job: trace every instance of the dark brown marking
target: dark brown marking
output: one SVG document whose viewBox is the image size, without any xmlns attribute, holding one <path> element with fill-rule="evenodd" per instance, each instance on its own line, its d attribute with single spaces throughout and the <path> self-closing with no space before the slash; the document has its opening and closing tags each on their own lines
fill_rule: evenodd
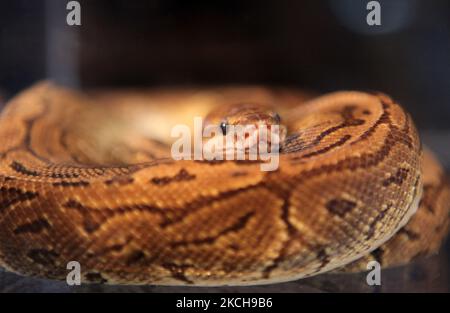
<svg viewBox="0 0 450 313">
<path fill-rule="evenodd" d="M 284 153 L 291 153 L 301 151 L 307 148 L 307 147 L 301 138 L 301 136 L 299 133 L 295 133 L 286 137 L 286 139 L 282 142 L 281 143 L 280 147 L 280 151 Z"/>
<path fill-rule="evenodd" d="M 107 246 L 104 248 L 95 253 L 90 253 L 90 256 L 91 258 L 96 257 L 103 256 L 106 254 L 113 252 L 120 252 L 132 241 L 133 237 L 129 235 L 123 243 L 118 243 Z"/>
<path fill-rule="evenodd" d="M 128 212 L 138 211 L 145 212 L 155 213 L 161 215 L 164 219 L 163 224 L 169 224 L 168 219 L 168 215 L 173 210 L 169 208 L 165 209 L 160 209 L 160 208 L 148 205 L 139 205 L 129 206 L 110 208 L 102 208 L 94 209 L 90 207 L 85 206 L 75 200 L 71 199 L 66 204 L 65 202 L 64 207 L 77 210 L 83 217 L 83 227 L 87 233 L 92 233 L 96 231 L 105 221 L 114 216 L 124 214 Z"/>
<path fill-rule="evenodd" d="M 233 171 L 230 176 L 235 177 L 239 177 L 248 176 L 249 174 L 248 172 L 244 171 Z"/>
<path fill-rule="evenodd" d="M 353 114 L 353 113 L 356 108 L 357 107 L 353 105 L 349 105 L 344 107 L 342 111 L 340 112 L 342 117 L 345 120 L 340 124 L 332 127 L 324 131 L 316 137 L 312 144 L 312 145 L 316 145 L 327 136 L 343 128 L 345 128 L 351 126 L 357 126 L 362 125 L 366 122 L 365 121 L 360 119 L 356 119 Z"/>
<path fill-rule="evenodd" d="M 220 237 L 230 233 L 237 232 L 244 228 L 247 224 L 249 220 L 254 214 L 256 212 L 250 212 L 238 219 L 238 221 L 229 227 L 224 229 L 217 234 L 217 235 L 204 238 L 190 241 L 184 241 L 186 240 L 171 243 L 171 247 L 175 248 L 181 246 L 183 246 L 191 244 L 211 244 L 215 242 Z"/>
<path fill-rule="evenodd" d="M 383 181 L 383 186 L 387 187 L 388 186 L 392 184 L 401 185 L 407 177 L 409 172 L 409 170 L 405 168 L 399 168 L 396 173 Z"/>
<path fill-rule="evenodd" d="M 371 255 L 374 259 L 376 261 L 382 265 L 383 261 L 383 258 L 384 250 L 380 247 L 371 252 Z"/>
<path fill-rule="evenodd" d="M 23 174 L 21 175 L 32 176 L 37 177 L 41 175 L 39 172 L 26 168 L 23 164 L 19 163 L 20 162 L 13 161 L 10 165 L 11 168 L 18 173 Z"/>
<path fill-rule="evenodd" d="M 330 173 L 336 171 L 340 171 L 345 169 L 352 170 L 369 168 L 377 165 L 385 159 L 389 154 L 392 149 L 398 141 L 395 138 L 395 131 L 391 131 L 386 137 L 382 146 L 377 152 L 373 153 L 363 154 L 357 157 L 351 157 L 341 160 L 334 164 L 325 165 L 319 168 L 316 168 L 309 170 L 304 171 L 297 175 L 300 180 L 309 179 L 313 177 L 321 175 L 325 173 Z M 295 158 L 291 158 L 291 159 L 295 165 Z"/>
<path fill-rule="evenodd" d="M 115 244 L 104 248 L 101 253 L 97 254 L 98 255 L 107 253 L 112 252 L 119 252 L 123 250 L 126 244 Z"/>
<path fill-rule="evenodd" d="M 234 251 L 238 251 L 240 248 L 239 244 L 235 243 L 230 243 L 228 246 L 228 248 Z"/>
<path fill-rule="evenodd" d="M 329 256 L 324 248 L 320 248 L 318 252 L 317 257 L 321 262 L 320 266 L 315 270 L 316 273 L 322 271 L 325 266 L 331 261 L 329 258 Z"/>
<path fill-rule="evenodd" d="M 379 98 L 382 108 L 383 112 L 382 113 L 375 123 L 370 127 L 362 134 L 359 139 L 355 141 L 351 144 L 355 144 L 358 142 L 366 139 L 372 135 L 380 125 L 385 124 L 392 126 L 392 124 L 390 118 L 390 114 L 388 110 L 389 106 L 391 105 Z"/>
<path fill-rule="evenodd" d="M 371 239 L 374 235 L 375 233 L 375 229 L 378 222 L 384 218 L 386 214 L 390 207 L 387 208 L 379 213 L 372 222 L 369 226 L 369 230 L 366 236 L 366 240 L 367 240 Z"/>
<path fill-rule="evenodd" d="M 411 122 L 412 120 L 410 114 L 406 112 L 404 112 L 405 117 L 405 121 L 403 129 L 404 132 L 408 133 L 410 130 L 411 126 Z"/>
<path fill-rule="evenodd" d="M 72 160 L 78 163 L 82 164 L 83 162 L 77 154 L 73 153 L 68 144 L 67 141 L 68 132 L 67 129 L 62 129 L 59 135 L 59 143 L 62 148 L 67 152 Z"/>
<path fill-rule="evenodd" d="M 238 194 L 246 191 L 255 189 L 265 187 L 263 182 L 256 183 L 257 184 L 235 189 L 222 192 L 216 196 L 209 196 L 199 197 L 184 206 L 184 210 L 177 216 L 172 219 L 165 219 L 167 220 L 159 225 L 164 228 L 170 225 L 183 221 L 186 217 L 207 205 L 213 202 L 217 202 L 231 198 Z M 164 212 L 171 211 L 180 211 L 173 208 L 164 208 Z"/>
<path fill-rule="evenodd" d="M 24 120 L 25 133 L 20 145 L 12 148 L 5 152 L 0 155 L 2 157 L 3 157 L 10 152 L 15 151 L 22 149 L 26 150 L 28 152 L 36 158 L 42 161 L 46 162 L 50 162 L 49 160 L 40 155 L 36 153 L 32 147 L 32 140 L 31 136 L 32 130 L 36 121 L 46 115 L 49 107 L 48 99 L 43 97 L 42 103 L 45 103 L 43 110 L 38 114 L 30 119 Z"/>
<path fill-rule="evenodd" d="M 302 150 L 309 149 L 317 145 L 326 137 L 336 132 L 341 129 L 348 127 L 364 125 L 365 121 L 360 119 L 357 119 L 352 115 L 356 107 L 357 106 L 349 105 L 345 106 L 341 112 L 342 117 L 344 120 L 343 122 L 335 126 L 330 127 L 319 134 L 310 144 L 306 145 L 300 145 L 295 142 L 299 139 L 300 135 L 298 134 L 292 135 L 287 138 L 286 139 L 282 146 L 282 151 L 286 153 L 298 152 Z M 321 154 L 317 152 L 312 152 L 310 156 Z M 323 152 L 325 152 L 333 148 L 332 146 Z M 345 141 L 349 139 L 348 137 Z"/>
<path fill-rule="evenodd" d="M 25 191 L 15 188 L 8 188 L 4 186 L 0 187 L 0 213 L 10 206 L 20 202 L 22 202 L 34 199 L 34 198 L 38 197 L 38 193 L 35 192 Z"/>
<path fill-rule="evenodd" d="M 72 199 L 65 203 L 64 207 L 77 210 L 81 215 L 83 219 L 83 226 L 86 232 L 91 233 L 95 232 L 105 221 L 114 216 L 134 211 L 147 212 L 160 215 L 163 219 L 159 226 L 164 228 L 175 223 L 181 222 L 185 217 L 200 209 L 211 202 L 225 200 L 247 190 L 251 190 L 256 188 L 260 188 L 264 185 L 261 183 L 256 184 L 240 188 L 226 191 L 214 196 L 203 196 L 197 198 L 191 202 L 185 204 L 182 210 L 177 207 L 168 207 L 162 208 L 154 206 L 141 204 L 131 206 L 107 208 L 102 208 L 94 209 L 83 205 L 77 201 Z"/>
<path fill-rule="evenodd" d="M 50 224 L 49 223 L 46 219 L 42 218 L 40 218 L 30 223 L 26 223 L 19 226 L 15 229 L 14 228 L 14 233 L 16 234 L 31 233 L 38 233 L 46 229 L 50 228 Z"/>
<path fill-rule="evenodd" d="M 180 265 L 172 263 L 165 263 L 161 265 L 161 266 L 167 270 L 170 271 L 172 277 L 177 280 L 181 281 L 187 284 L 193 284 L 193 281 L 189 280 L 186 276 L 185 273 L 186 269 L 190 267 L 189 265 Z"/>
<path fill-rule="evenodd" d="M 354 110 L 358 107 L 355 105 L 350 105 L 345 107 L 341 113 L 343 118 L 344 118 L 344 122 L 345 126 L 343 127 L 355 126 L 359 126 L 364 124 L 365 122 L 365 120 L 355 118 L 353 114 Z"/>
<path fill-rule="evenodd" d="M 269 279 L 272 271 L 280 266 L 285 260 L 285 256 L 291 243 L 295 241 L 301 241 L 303 245 L 307 246 L 311 249 L 316 249 L 317 247 L 312 246 L 310 242 L 304 238 L 304 237 L 292 223 L 290 222 L 289 217 L 290 213 L 289 211 L 290 205 L 290 201 L 292 190 L 288 188 L 282 188 L 277 184 L 267 184 L 263 184 L 267 190 L 274 193 L 278 195 L 279 198 L 284 200 L 281 211 L 281 219 L 285 225 L 288 236 L 288 239 L 284 243 L 278 254 L 274 259 L 271 264 L 264 269 L 262 274 L 262 278 Z"/>
<path fill-rule="evenodd" d="M 292 158 L 295 159 L 304 159 L 315 156 L 323 154 L 333 149 L 341 146 L 351 139 L 351 135 L 347 135 L 349 134 L 345 135 L 337 141 L 331 144 L 316 151 L 311 152 L 302 156 L 298 158 Z"/>
<path fill-rule="evenodd" d="M 277 257 L 273 260 L 272 264 L 266 267 L 263 271 L 262 277 L 265 279 L 269 279 L 272 271 L 278 267 L 281 262 L 283 262 L 285 253 L 289 245 L 294 234 L 297 233 L 297 230 L 292 224 L 289 220 L 290 196 L 290 192 L 284 192 L 286 193 L 279 198 L 284 199 L 281 212 L 281 219 L 285 225 L 290 239 L 286 241 L 286 242 L 281 249 Z"/>
<path fill-rule="evenodd" d="M 118 176 L 111 179 L 105 181 L 105 184 L 109 186 L 110 185 L 117 184 L 122 186 L 127 185 L 134 183 L 134 178 L 130 176 Z"/>
<path fill-rule="evenodd" d="M 76 209 L 82 215 L 83 219 L 83 226 L 84 230 L 88 233 L 92 233 L 98 229 L 101 225 L 101 222 L 95 219 L 96 210 L 86 207 L 74 200 L 69 200 L 64 206 L 67 208 L 72 209 Z M 107 210 L 100 210 L 103 211 L 111 216 L 113 213 Z M 102 216 L 102 222 L 107 218 L 106 216 Z"/>
<path fill-rule="evenodd" d="M 31 135 L 33 127 L 37 120 L 38 120 L 47 114 L 49 107 L 49 99 L 43 96 L 42 103 L 45 103 L 43 110 L 40 113 L 33 117 L 24 121 L 25 127 L 25 135 L 22 141 L 22 143 L 21 147 L 30 153 L 35 157 L 45 162 L 49 162 L 49 160 L 36 153 L 32 147 L 32 140 Z"/>
<path fill-rule="evenodd" d="M 143 251 L 139 250 L 133 250 L 128 256 L 126 262 L 127 266 L 130 266 L 139 262 L 145 259 L 145 255 Z"/>
<path fill-rule="evenodd" d="M 326 203 L 326 207 L 329 212 L 338 216 L 343 217 L 350 211 L 355 208 L 357 204 L 354 202 L 349 200 L 343 199 L 332 199 Z"/>
<path fill-rule="evenodd" d="M 192 175 L 188 173 L 185 169 L 181 169 L 175 176 L 171 176 L 157 177 L 151 179 L 151 182 L 156 185 L 162 186 L 167 185 L 174 182 L 187 181 L 189 181 L 195 179 L 196 175 Z"/>
<path fill-rule="evenodd" d="M 388 110 L 392 102 L 390 103 L 386 102 L 382 97 L 378 97 L 382 106 L 383 112 L 377 121 L 369 128 L 356 140 L 351 143 L 353 145 L 357 143 L 370 137 L 376 130 L 379 126 L 383 124 L 387 124 L 394 133 L 396 135 L 400 135 L 400 134 L 404 135 L 404 139 L 399 142 L 405 145 L 411 149 L 413 148 L 412 139 L 408 134 L 409 130 L 409 126 L 403 129 L 399 129 L 399 128 L 392 124 L 390 112 Z"/>
<path fill-rule="evenodd" d="M 296 229 L 292 224 L 289 219 L 290 198 L 291 197 L 290 193 L 285 195 L 288 197 L 281 199 L 284 199 L 282 207 L 282 211 L 281 218 L 287 228 L 288 234 L 291 235 L 295 233 Z"/>
<path fill-rule="evenodd" d="M 42 249 L 31 249 L 27 254 L 28 257 L 35 262 L 42 265 L 47 267 L 51 266 L 55 266 L 55 264 L 56 258 L 60 255 L 52 250 Z"/>
</svg>

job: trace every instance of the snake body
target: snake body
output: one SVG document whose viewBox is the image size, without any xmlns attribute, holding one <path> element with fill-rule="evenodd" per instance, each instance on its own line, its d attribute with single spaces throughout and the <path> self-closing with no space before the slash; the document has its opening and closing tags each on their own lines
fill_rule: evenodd
<svg viewBox="0 0 450 313">
<path fill-rule="evenodd" d="M 31 87 L 10 100 L 0 117 L 0 266 L 23 275 L 65 280 L 69 261 L 80 262 L 83 281 L 116 284 L 203 285 L 245 285 L 288 281 L 335 270 L 362 271 L 369 260 L 377 260 L 384 266 L 400 265 L 418 257 L 436 252 L 447 233 L 450 193 L 445 173 L 429 151 L 423 152 L 415 126 L 409 115 L 391 98 L 381 93 L 337 92 L 306 101 L 297 91 L 259 88 L 177 89 L 156 90 L 141 94 L 93 94 L 89 96 L 44 82 Z M 181 121 L 190 125 L 193 115 L 205 116 L 228 103 L 253 103 L 263 103 L 276 109 L 288 131 L 282 143 L 279 168 L 275 171 L 261 172 L 259 161 L 233 161 L 173 160 L 168 151 L 170 128 Z"/>
</svg>

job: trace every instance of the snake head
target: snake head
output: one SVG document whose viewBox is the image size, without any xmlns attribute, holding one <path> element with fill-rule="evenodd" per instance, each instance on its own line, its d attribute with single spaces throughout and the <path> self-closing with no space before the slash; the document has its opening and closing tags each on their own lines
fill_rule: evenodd
<svg viewBox="0 0 450 313">
<path fill-rule="evenodd" d="M 268 106 L 254 103 L 240 103 L 221 106 L 213 110 L 207 115 L 204 125 L 204 129 L 209 127 L 215 130 L 215 134 L 219 134 L 232 140 L 234 144 L 232 149 L 237 150 L 242 149 L 246 151 L 258 145 L 260 141 L 265 141 L 269 146 L 275 143 L 279 144 L 284 141 L 286 134 L 286 127 L 281 124 L 281 119 L 280 115 Z M 224 140 L 219 136 L 218 140 Z M 230 151 L 230 146 L 226 148 Z"/>
</svg>

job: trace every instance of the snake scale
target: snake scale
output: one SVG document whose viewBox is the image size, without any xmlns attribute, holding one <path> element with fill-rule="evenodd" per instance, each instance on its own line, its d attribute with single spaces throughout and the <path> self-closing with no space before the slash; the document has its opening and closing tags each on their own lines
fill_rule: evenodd
<svg viewBox="0 0 450 313">
<path fill-rule="evenodd" d="M 422 147 L 411 116 L 386 94 L 350 91 L 336 92 L 311 99 L 302 92 L 279 88 L 245 87 L 156 89 L 142 92 L 94 92 L 84 94 L 41 81 L 8 101 L 0 117 L 0 266 L 23 275 L 65 280 L 69 261 L 80 262 L 83 282 L 118 284 L 199 285 L 247 285 L 280 282 L 302 278 L 336 270 L 350 272 L 365 270 L 368 261 L 377 260 L 383 266 L 394 266 L 437 252 L 447 233 L 449 224 L 450 189 L 444 171 L 430 152 Z M 259 161 L 231 161 L 173 160 L 168 151 L 170 128 L 177 123 L 192 124 L 192 116 L 224 111 L 216 108 L 230 104 L 265 104 L 277 111 L 288 134 L 281 144 L 279 166 L 275 171 L 260 171 Z"/>
</svg>

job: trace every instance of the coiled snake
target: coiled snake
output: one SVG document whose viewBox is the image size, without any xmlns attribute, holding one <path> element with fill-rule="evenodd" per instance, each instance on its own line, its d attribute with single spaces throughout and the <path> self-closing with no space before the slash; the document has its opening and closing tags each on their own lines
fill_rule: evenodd
<svg viewBox="0 0 450 313">
<path fill-rule="evenodd" d="M 369 260 L 376 260 L 384 266 L 400 265 L 418 256 L 436 253 L 447 233 L 450 192 L 444 172 L 428 150 L 423 154 L 418 135 L 409 115 L 389 97 L 381 93 L 337 92 L 306 101 L 304 94 L 292 90 L 245 87 L 206 89 L 162 89 L 145 92 L 92 93 L 90 97 L 44 82 L 30 88 L 9 101 L 0 118 L 0 265 L 19 274 L 56 279 L 66 279 L 68 261 L 80 262 L 83 281 L 117 284 L 204 285 L 232 285 L 269 283 L 298 279 L 337 269 L 348 271 L 363 270 Z M 175 160 L 169 155 L 170 128 L 177 123 L 192 124 L 192 117 L 223 112 L 220 105 L 239 104 L 244 108 L 251 102 L 253 113 L 244 117 L 265 119 L 277 110 L 288 134 L 281 144 L 279 167 L 276 171 L 260 171 L 260 161 L 231 161 Z M 264 104 L 264 112 L 255 112 L 255 104 Z"/>
</svg>

